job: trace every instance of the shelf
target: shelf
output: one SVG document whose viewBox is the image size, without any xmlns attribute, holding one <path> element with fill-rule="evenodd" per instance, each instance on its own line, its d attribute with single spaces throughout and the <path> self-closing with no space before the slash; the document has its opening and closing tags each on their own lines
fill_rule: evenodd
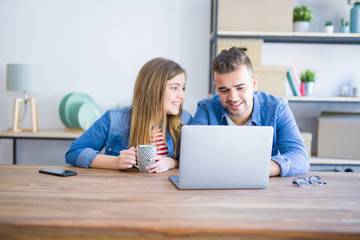
<svg viewBox="0 0 360 240">
<path fill-rule="evenodd" d="M 360 160 L 350 159 L 346 159 L 328 158 L 316 157 L 312 156 L 309 160 L 310 160 L 310 164 L 327 165 L 355 165 L 360 166 Z"/>
<path fill-rule="evenodd" d="M 338 44 L 360 44 L 360 33 L 333 33 L 309 32 L 305 33 L 293 32 L 269 32 L 233 31 L 218 31 L 217 34 L 213 34 L 210 39 L 219 38 L 249 38 L 262 39 L 266 42 L 289 43 L 305 43 Z"/>
<path fill-rule="evenodd" d="M 303 97 L 287 96 L 289 97 L 284 97 L 290 102 L 325 102 L 344 103 L 360 103 L 360 97 Z"/>
</svg>

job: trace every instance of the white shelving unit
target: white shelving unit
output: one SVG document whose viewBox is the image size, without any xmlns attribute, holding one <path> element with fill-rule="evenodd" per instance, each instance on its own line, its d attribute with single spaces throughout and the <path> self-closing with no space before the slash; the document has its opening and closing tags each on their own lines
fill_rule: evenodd
<svg viewBox="0 0 360 240">
<path fill-rule="evenodd" d="M 297 97 L 289 96 L 285 98 L 290 102 L 316 102 L 335 103 L 339 102 L 340 103 L 360 103 L 360 97 Z"/>
<path fill-rule="evenodd" d="M 250 31 L 230 31 L 218 30 L 218 23 L 219 17 L 218 12 L 219 0 L 212 0 L 210 47 L 210 62 L 216 55 L 219 39 L 262 39 L 264 43 L 295 43 L 322 44 L 345 44 L 360 45 L 360 34 L 356 33 L 334 33 L 312 32 L 300 33 L 296 32 Z M 304 104 L 303 108 L 307 108 L 298 112 L 298 117 L 306 123 L 312 125 L 313 129 L 304 129 L 305 132 L 313 132 L 313 144 L 317 139 L 317 118 L 323 110 L 336 110 L 349 111 L 360 112 L 360 98 L 350 97 L 297 97 L 287 96 L 286 99 L 290 102 L 290 107 Z M 345 164 L 356 165 L 360 172 L 360 160 L 350 160 L 312 157 L 310 161 L 313 166 L 323 166 L 330 164 L 339 168 L 339 167 L 343 166 L 343 171 L 347 170 Z M 312 111 L 315 108 L 319 108 L 315 114 L 312 113 L 311 119 L 304 119 L 304 114 L 306 114 L 308 110 L 309 105 Z M 209 86 L 209 91 L 210 95 L 214 94 L 213 81 L 212 76 L 210 73 Z M 340 169 L 331 169 L 335 171 Z M 293 114 L 297 118 L 296 113 Z M 315 103 L 317 107 L 314 107 Z"/>
</svg>

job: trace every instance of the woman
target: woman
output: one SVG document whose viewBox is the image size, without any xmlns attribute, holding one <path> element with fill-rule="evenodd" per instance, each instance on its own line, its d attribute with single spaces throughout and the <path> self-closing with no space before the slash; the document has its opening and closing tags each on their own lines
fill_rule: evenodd
<svg viewBox="0 0 360 240">
<path fill-rule="evenodd" d="M 147 167 L 148 172 L 165 172 L 172 168 L 178 167 L 178 159 L 181 125 L 190 123 L 192 116 L 187 112 L 182 110 L 183 101 L 185 96 L 185 71 L 175 62 L 161 58 L 155 58 L 146 63 L 141 69 L 137 77 L 134 89 L 132 106 L 116 109 L 109 110 L 86 131 L 77 139 L 72 143 L 66 155 L 66 162 L 74 166 L 113 169 L 123 169 L 132 168 L 136 163 L 136 151 L 135 146 L 138 144 L 157 144 L 157 155 L 149 160 L 156 162 Z M 99 153 L 105 146 L 105 154 Z"/>
</svg>

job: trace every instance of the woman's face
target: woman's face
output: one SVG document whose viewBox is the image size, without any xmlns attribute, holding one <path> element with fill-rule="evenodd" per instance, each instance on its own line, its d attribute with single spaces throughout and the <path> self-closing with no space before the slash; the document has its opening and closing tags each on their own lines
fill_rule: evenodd
<svg viewBox="0 0 360 240">
<path fill-rule="evenodd" d="M 185 73 L 181 73 L 168 80 L 166 84 L 166 88 L 164 98 L 164 107 L 167 115 L 175 115 L 179 114 L 180 107 L 185 97 Z"/>
</svg>

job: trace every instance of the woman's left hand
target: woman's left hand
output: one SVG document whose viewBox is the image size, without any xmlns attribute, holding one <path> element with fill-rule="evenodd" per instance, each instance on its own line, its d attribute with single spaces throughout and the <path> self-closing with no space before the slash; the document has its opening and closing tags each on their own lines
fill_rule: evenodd
<svg viewBox="0 0 360 240">
<path fill-rule="evenodd" d="M 152 161 L 156 161 L 156 162 L 146 167 L 149 173 L 154 173 L 152 172 L 158 173 L 165 172 L 172 168 L 176 167 L 176 162 L 178 161 L 169 157 L 157 155 L 157 156 L 152 157 L 150 160 L 152 163 Z"/>
</svg>

